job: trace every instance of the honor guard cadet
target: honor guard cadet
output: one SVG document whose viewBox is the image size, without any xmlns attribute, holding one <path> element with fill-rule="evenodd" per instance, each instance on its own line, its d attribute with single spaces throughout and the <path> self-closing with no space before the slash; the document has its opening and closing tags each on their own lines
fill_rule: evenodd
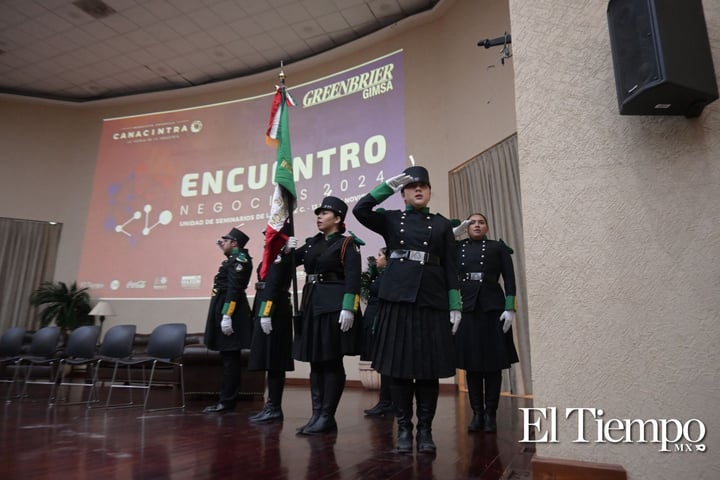
<svg viewBox="0 0 720 480">
<path fill-rule="evenodd" d="M 293 338 L 292 319 L 293 314 L 289 290 L 295 269 L 292 250 L 297 244 L 294 238 L 288 240 L 288 244 L 280 251 L 267 271 L 264 278 L 260 278 L 261 262 L 258 268 L 258 281 L 255 286 L 256 294 L 254 302 L 254 326 L 248 366 L 249 371 L 267 371 L 267 400 L 262 410 L 249 418 L 250 423 L 263 424 L 283 421 L 282 401 L 287 371 L 295 370 L 292 355 L 292 342 Z"/>
<path fill-rule="evenodd" d="M 488 239 L 488 224 L 485 215 L 475 213 L 453 230 L 457 238 L 467 233 L 469 237 L 456 243 L 463 304 L 463 321 L 456 336 L 457 368 L 466 370 L 466 375 L 470 404 L 474 415 L 467 429 L 471 432 L 483 431 L 492 432 L 497 431 L 496 413 L 499 401 L 501 385 L 501 371 L 518 361 L 511 328 L 515 315 L 516 282 L 511 255 L 514 251 L 503 242 Z M 502 275 L 504 291 L 499 282 Z"/>
<path fill-rule="evenodd" d="M 344 235 L 346 228 L 344 223 L 348 208 L 340 198 L 330 196 L 325 198 L 315 210 L 318 234 L 310 238 L 295 251 L 296 264 L 304 264 L 306 279 L 303 289 L 301 325 L 297 327 L 293 351 L 295 360 L 310 362 L 310 381 L 312 414 L 307 423 L 298 429 L 298 433 L 310 435 L 337 431 L 335 413 L 344 389 L 346 376 L 343 361 L 344 355 L 358 355 L 361 329 L 361 314 L 359 308 L 359 298 L 361 283 L 361 265 L 360 246 L 363 242 L 352 235 Z"/>
<path fill-rule="evenodd" d="M 384 237 L 387 250 L 387 263 L 378 295 L 380 306 L 377 314 L 372 367 L 381 374 L 391 377 L 391 397 L 396 410 L 398 429 L 397 453 L 408 453 L 412 451 L 412 438 L 413 396 L 417 404 L 417 452 L 432 454 L 437 450 L 431 432 L 439 391 L 439 378 L 455 376 L 454 334 L 461 321 L 461 308 L 455 242 L 450 221 L 441 215 L 430 213 L 427 206 L 432 195 L 428 171 L 420 166 L 414 166 L 380 184 L 358 202 L 353 210 L 355 216 L 363 225 Z M 382 210 L 373 208 L 397 192 L 401 192 L 405 205 L 405 210 Z"/>
<path fill-rule="evenodd" d="M 251 312 L 246 293 L 246 289 L 252 274 L 252 260 L 245 246 L 250 238 L 237 228 L 232 228 L 230 232 L 217 241 L 226 258 L 222 263 L 215 277 L 206 324 L 204 340 L 209 349 L 219 351 L 223 365 L 223 379 L 218 403 L 202 410 L 206 413 L 222 413 L 234 410 L 241 381 L 241 349 L 249 348 L 252 327 L 251 320 Z"/>
</svg>

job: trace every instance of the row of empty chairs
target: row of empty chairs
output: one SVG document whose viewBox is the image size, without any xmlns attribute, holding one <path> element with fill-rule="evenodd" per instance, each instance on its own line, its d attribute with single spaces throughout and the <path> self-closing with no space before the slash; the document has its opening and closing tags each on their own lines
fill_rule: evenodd
<svg viewBox="0 0 720 480">
<path fill-rule="evenodd" d="M 138 356 L 133 354 L 136 325 L 115 325 L 107 331 L 99 348 L 97 344 L 100 331 L 97 326 L 82 326 L 72 331 L 68 337 L 65 347 L 58 353 L 59 328 L 52 326 L 42 328 L 33 334 L 28 353 L 21 353 L 22 345 L 26 332 L 22 327 L 9 328 L 0 338 L 0 365 L 13 366 L 13 378 L 2 380 L 8 384 L 5 401 L 28 396 L 28 384 L 45 384 L 51 386 L 48 403 L 52 406 L 63 404 L 85 403 L 89 406 L 99 403 L 98 388 L 106 382 L 100 376 L 103 367 L 112 367 L 112 373 L 103 407 L 127 406 L 136 405 L 132 400 L 132 389 L 144 389 L 143 411 L 165 410 L 185 407 L 184 377 L 182 359 L 187 328 L 183 323 L 169 323 L 155 327 L 149 337 L 145 354 Z M 162 367 L 176 368 L 179 376 L 177 383 L 181 390 L 178 404 L 162 408 L 148 408 L 152 387 L 157 386 L 154 382 L 157 369 Z M 89 389 L 86 399 L 76 402 L 62 401 L 61 394 L 64 388 L 69 400 L 71 388 Z M 116 388 L 130 389 L 130 401 L 122 404 L 111 404 L 113 392 Z M 47 370 L 47 379 L 37 380 L 32 371 L 42 366 Z M 78 376 L 73 374 L 78 371 L 85 373 Z M 141 376 L 137 378 L 138 370 Z"/>
</svg>

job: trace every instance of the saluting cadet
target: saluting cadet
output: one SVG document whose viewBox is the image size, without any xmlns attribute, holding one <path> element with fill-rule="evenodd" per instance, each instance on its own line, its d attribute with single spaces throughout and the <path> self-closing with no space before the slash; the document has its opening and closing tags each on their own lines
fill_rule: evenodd
<svg viewBox="0 0 720 480">
<path fill-rule="evenodd" d="M 412 452 L 412 439 L 413 395 L 417 404 L 417 451 L 424 453 L 434 453 L 436 449 L 432 436 L 432 423 L 436 409 L 439 390 L 439 379 L 455 375 L 455 356 L 452 335 L 460 324 L 461 308 L 455 242 L 450 221 L 441 215 L 430 213 L 427 206 L 431 196 L 429 174 L 424 167 L 414 166 L 380 184 L 360 200 L 352 212 L 362 224 L 383 236 L 387 249 L 387 262 L 379 292 L 380 305 L 377 313 L 372 366 L 377 372 L 391 377 L 391 393 L 398 421 L 397 452 L 404 453 Z M 400 190 L 405 203 L 405 210 L 373 210 L 374 207 Z"/>
<path fill-rule="evenodd" d="M 471 432 L 481 431 L 493 432 L 497 430 L 496 413 L 498 406 L 501 384 L 501 370 L 509 368 L 512 363 L 518 362 L 518 356 L 514 345 L 511 327 L 515 317 L 515 305 L 516 287 L 511 248 L 503 242 L 487 239 L 489 229 L 486 216 L 475 213 L 453 230 L 458 238 L 467 232 L 468 238 L 457 242 L 457 249 L 463 304 L 463 320 L 456 337 L 457 357 L 457 368 L 466 370 L 466 375 L 470 404 L 474 415 L 467 429 Z M 503 279 L 504 289 L 499 284 L 500 275 Z"/>
<path fill-rule="evenodd" d="M 267 370 L 268 395 L 263 410 L 249 418 L 250 423 L 269 423 L 283 421 L 282 402 L 286 372 L 295 370 L 292 355 L 292 310 L 289 290 L 295 265 L 290 247 L 287 246 L 280 251 L 265 275 L 256 285 L 256 294 L 254 302 L 254 326 L 248 366 L 249 370 Z"/>
<path fill-rule="evenodd" d="M 219 351 L 223 365 L 223 378 L 218 404 L 204 408 L 204 413 L 222 413 L 234 410 L 241 381 L 241 349 L 249 347 L 252 327 L 250 306 L 246 294 L 246 289 L 252 274 L 252 260 L 245 246 L 250 238 L 237 228 L 232 228 L 230 232 L 217 241 L 226 258 L 220 266 L 215 277 L 205 330 L 204 341 L 209 349 Z"/>
<path fill-rule="evenodd" d="M 361 274 L 360 240 L 353 236 L 342 235 L 346 230 L 344 223 L 348 207 L 341 199 L 329 195 L 315 210 L 318 233 L 295 251 L 296 264 L 304 264 L 306 279 L 302 297 L 302 323 L 297 327 L 293 351 L 295 360 L 311 362 L 310 382 L 312 415 L 306 424 L 298 429 L 299 434 L 315 434 L 337 431 L 335 413 L 344 389 L 346 376 L 343 361 L 344 355 L 358 355 L 361 315 L 359 309 Z"/>
</svg>

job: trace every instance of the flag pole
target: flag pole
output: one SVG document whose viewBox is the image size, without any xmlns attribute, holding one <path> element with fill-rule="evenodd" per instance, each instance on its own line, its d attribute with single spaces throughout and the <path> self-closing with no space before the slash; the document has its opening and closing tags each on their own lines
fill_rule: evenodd
<svg viewBox="0 0 720 480">
<path fill-rule="evenodd" d="M 281 186 L 284 197 L 285 196 L 288 206 L 288 227 L 290 236 L 295 236 L 294 221 L 295 198 L 283 187 Z M 293 310 L 293 316 L 298 315 L 299 313 L 298 298 L 297 273 L 296 265 L 292 265 L 296 268 L 292 268 L 292 288 Z M 286 93 L 285 76 L 283 68 L 283 63 L 281 60 L 280 65 L 280 71 L 279 75 L 282 92 L 282 101 L 284 106 Z M 294 254 L 294 250 L 290 253 Z"/>
</svg>

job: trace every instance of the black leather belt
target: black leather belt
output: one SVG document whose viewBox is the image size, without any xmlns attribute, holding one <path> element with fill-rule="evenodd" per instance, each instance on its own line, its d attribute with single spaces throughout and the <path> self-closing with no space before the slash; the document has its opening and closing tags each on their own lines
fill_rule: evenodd
<svg viewBox="0 0 720 480">
<path fill-rule="evenodd" d="M 437 256 L 424 251 L 408 250 L 397 249 L 390 252 L 390 259 L 405 259 L 418 262 L 422 264 L 440 265 L 440 258 Z"/>
<path fill-rule="evenodd" d="M 460 280 L 463 281 L 477 281 L 482 282 L 484 276 L 483 272 L 467 272 L 465 273 L 461 273 L 460 276 Z"/>
<path fill-rule="evenodd" d="M 255 285 L 255 290 L 261 290 L 265 288 L 266 284 L 266 282 L 257 282 Z"/>
<path fill-rule="evenodd" d="M 306 283 L 316 283 L 335 282 L 344 281 L 344 276 L 342 276 L 332 272 L 327 273 L 313 274 L 307 274 L 306 279 Z"/>
</svg>

